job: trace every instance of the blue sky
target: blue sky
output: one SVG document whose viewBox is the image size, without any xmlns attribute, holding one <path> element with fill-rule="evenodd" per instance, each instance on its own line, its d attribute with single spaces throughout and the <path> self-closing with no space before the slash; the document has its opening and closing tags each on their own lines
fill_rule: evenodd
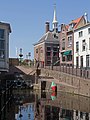
<svg viewBox="0 0 90 120">
<path fill-rule="evenodd" d="M 30 52 L 31 52 L 31 59 L 33 59 L 34 53 L 34 51 L 33 44 L 37 42 L 45 32 L 45 23 L 46 21 L 50 21 L 50 28 L 52 29 L 53 11 L 54 7 L 54 3 L 56 3 L 57 17 L 58 22 L 59 24 L 64 23 L 68 24 L 71 20 L 75 19 L 81 16 L 86 12 L 88 13 L 88 18 L 90 21 L 90 0 L 1 0 L 0 3 L 0 21 L 8 23 L 10 23 L 12 31 L 12 32 L 10 35 L 10 57 L 17 57 L 16 54 L 16 46 L 19 54 L 19 49 L 22 48 L 24 57 L 25 58 L 27 53 Z"/>
</svg>

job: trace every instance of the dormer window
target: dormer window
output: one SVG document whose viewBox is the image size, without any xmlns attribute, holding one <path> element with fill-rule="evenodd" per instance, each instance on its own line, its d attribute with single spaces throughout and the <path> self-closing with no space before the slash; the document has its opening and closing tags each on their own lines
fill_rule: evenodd
<svg viewBox="0 0 90 120">
<path fill-rule="evenodd" d="M 72 24 L 69 24 L 69 30 L 72 30 L 74 26 L 74 23 L 70 23 Z"/>
</svg>

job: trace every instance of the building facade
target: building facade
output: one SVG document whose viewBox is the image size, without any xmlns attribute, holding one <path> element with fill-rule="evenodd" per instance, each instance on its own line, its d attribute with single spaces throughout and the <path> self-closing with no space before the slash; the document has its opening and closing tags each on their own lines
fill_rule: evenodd
<svg viewBox="0 0 90 120">
<path fill-rule="evenodd" d="M 9 33 L 11 33 L 11 29 L 10 24 L 6 23 L 0 22 L 0 72 L 8 72 L 9 68 Z"/>
<path fill-rule="evenodd" d="M 87 23 L 83 26 L 79 28 L 74 31 L 74 64 L 75 66 L 81 68 L 79 67 L 90 68 L 90 23 L 89 22 Z"/>
<path fill-rule="evenodd" d="M 60 54 L 61 52 L 60 57 L 60 64 L 74 65 L 74 29 L 78 28 L 84 25 L 85 24 L 85 20 L 84 16 L 81 16 L 81 17 L 71 21 L 68 25 L 62 24 L 61 25 L 60 40 Z"/>
<path fill-rule="evenodd" d="M 54 31 L 48 31 L 39 41 L 38 43 L 34 44 L 34 60 L 35 58 L 37 62 L 38 60 L 43 68 L 44 64 L 46 66 L 50 66 L 51 64 L 56 65 L 58 64 L 55 62 L 59 61 L 59 37 L 60 39 L 59 35 L 60 33 L 59 32 L 55 33 Z"/>
<path fill-rule="evenodd" d="M 54 8 L 54 15 L 52 25 L 53 25 L 53 29 L 51 31 L 49 27 L 50 26 L 48 21 L 47 23 L 46 21 L 46 31 L 45 33 L 35 45 L 34 43 L 34 58 L 35 62 L 39 61 L 41 67 L 48 66 L 58 65 L 59 63 L 59 48 L 60 32 L 58 30 L 58 24 L 56 16 L 56 8 Z"/>
</svg>

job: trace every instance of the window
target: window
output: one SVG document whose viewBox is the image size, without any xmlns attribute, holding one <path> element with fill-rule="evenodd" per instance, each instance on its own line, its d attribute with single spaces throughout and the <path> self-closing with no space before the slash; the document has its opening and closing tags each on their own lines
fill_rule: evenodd
<svg viewBox="0 0 90 120">
<path fill-rule="evenodd" d="M 5 48 L 5 44 L 4 46 L 5 41 L 4 40 L 0 40 L 0 50 Z"/>
<path fill-rule="evenodd" d="M 36 53 L 38 53 L 38 49 L 36 49 Z"/>
<path fill-rule="evenodd" d="M 82 51 L 85 51 L 86 45 L 86 44 L 85 40 L 82 40 Z"/>
<path fill-rule="evenodd" d="M 82 37 L 83 35 L 83 31 L 80 31 L 79 33 L 79 37 Z"/>
<path fill-rule="evenodd" d="M 76 57 L 76 66 L 78 69 L 79 65 L 79 57 Z"/>
<path fill-rule="evenodd" d="M 65 61 L 65 57 L 62 53 L 62 61 L 64 62 Z"/>
<path fill-rule="evenodd" d="M 46 57 L 47 61 L 51 61 L 51 56 L 48 56 Z"/>
<path fill-rule="evenodd" d="M 81 56 L 81 67 L 83 67 L 83 56 Z"/>
<path fill-rule="evenodd" d="M 47 47 L 47 51 L 51 51 L 51 47 Z"/>
<path fill-rule="evenodd" d="M 58 37 L 55 33 L 54 36 L 54 38 L 58 39 Z"/>
<path fill-rule="evenodd" d="M 90 28 L 88 28 L 88 34 L 90 34 Z"/>
<path fill-rule="evenodd" d="M 5 48 L 5 43 L 4 36 L 4 32 L 5 30 L 4 29 L 0 29 L 0 59 L 4 59 L 5 57 L 5 50 L 4 52 Z"/>
<path fill-rule="evenodd" d="M 53 52 L 53 56 L 57 56 L 58 53 L 57 52 Z"/>
<path fill-rule="evenodd" d="M 51 52 L 47 52 L 47 56 L 51 56 Z"/>
<path fill-rule="evenodd" d="M 69 36 L 68 39 L 68 46 L 69 48 L 72 44 L 72 36 Z"/>
<path fill-rule="evenodd" d="M 4 50 L 0 50 L 0 59 L 4 59 L 5 58 L 5 54 Z"/>
<path fill-rule="evenodd" d="M 90 67 L 90 64 L 89 66 L 90 62 L 90 55 L 86 55 L 86 67 Z"/>
<path fill-rule="evenodd" d="M 65 50 L 65 42 L 63 42 L 62 45 L 62 50 Z"/>
<path fill-rule="evenodd" d="M 4 32 L 5 30 L 4 29 L 0 29 L 0 59 L 4 59 L 5 57 L 5 43 L 4 36 Z"/>
<path fill-rule="evenodd" d="M 57 52 L 58 50 L 58 48 L 54 47 L 56 48 L 52 48 L 54 49 L 52 50 Z"/>
<path fill-rule="evenodd" d="M 67 61 L 72 61 L 72 55 L 67 55 Z"/>
<path fill-rule="evenodd" d="M 79 42 L 76 42 L 76 52 L 80 51 L 79 50 Z"/>
<path fill-rule="evenodd" d="M 65 50 L 65 39 L 63 39 L 62 42 L 62 50 Z"/>
<path fill-rule="evenodd" d="M 4 29 L 0 29 L 0 38 L 3 39 L 4 39 L 4 32 L 5 30 Z"/>
</svg>

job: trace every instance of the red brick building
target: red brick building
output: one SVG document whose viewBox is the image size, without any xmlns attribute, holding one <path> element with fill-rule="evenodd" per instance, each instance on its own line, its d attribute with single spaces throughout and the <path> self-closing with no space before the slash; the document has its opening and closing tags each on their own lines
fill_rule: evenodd
<svg viewBox="0 0 90 120">
<path fill-rule="evenodd" d="M 34 58 L 35 62 L 39 61 L 41 67 L 54 65 L 58 65 L 60 63 L 56 61 L 59 61 L 59 50 L 60 32 L 58 30 L 58 23 L 56 17 L 56 9 L 54 9 L 54 16 L 52 24 L 53 25 L 53 29 L 51 31 L 49 27 L 50 26 L 48 21 L 47 23 L 46 21 L 46 27 L 45 31 L 46 31 L 44 35 L 40 38 L 38 42 L 34 44 Z"/>
<path fill-rule="evenodd" d="M 84 16 L 81 16 L 81 17 L 71 21 L 68 25 L 62 24 L 61 25 L 60 40 L 60 54 L 61 52 L 60 57 L 60 64 L 68 64 L 71 65 L 69 64 L 73 65 L 74 63 L 74 31 L 75 29 L 80 27 L 85 24 L 85 20 Z"/>
</svg>

